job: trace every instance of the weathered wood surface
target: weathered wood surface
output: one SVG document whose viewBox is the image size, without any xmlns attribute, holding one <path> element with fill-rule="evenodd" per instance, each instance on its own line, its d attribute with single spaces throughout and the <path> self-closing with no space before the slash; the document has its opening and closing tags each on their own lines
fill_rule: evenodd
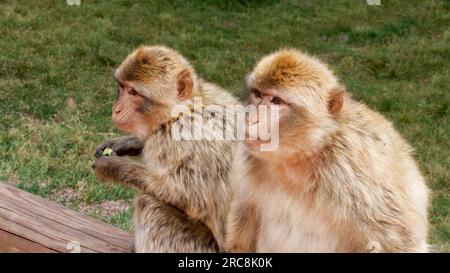
<svg viewBox="0 0 450 273">
<path fill-rule="evenodd" d="M 42 198 L 18 189 L 0 182 L 0 252 L 115 252 L 129 252 L 133 237 L 129 233 L 84 215 Z"/>
</svg>

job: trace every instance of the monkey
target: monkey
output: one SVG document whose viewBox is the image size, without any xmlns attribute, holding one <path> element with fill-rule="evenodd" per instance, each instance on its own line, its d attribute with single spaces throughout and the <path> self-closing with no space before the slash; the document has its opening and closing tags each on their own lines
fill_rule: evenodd
<svg viewBox="0 0 450 273">
<path fill-rule="evenodd" d="M 116 139 L 112 139 L 105 142 L 100 145 L 97 149 L 95 153 L 95 158 L 99 158 L 103 156 L 103 151 L 107 148 L 112 148 L 112 156 L 137 156 L 141 154 L 144 144 L 140 139 L 134 136 L 125 136 Z"/>
<path fill-rule="evenodd" d="M 245 129 L 245 140 L 238 144 L 231 172 L 232 199 L 227 224 L 225 249 L 231 252 L 427 252 L 427 215 L 428 189 L 412 155 L 412 149 L 386 118 L 353 98 L 327 65 L 316 58 L 296 49 L 281 49 L 262 58 L 247 77 L 246 86 L 249 93 L 249 104 L 257 108 L 250 112 Z M 267 140 L 260 137 L 250 138 L 249 130 L 268 122 L 268 118 L 260 115 L 260 106 L 278 110 L 278 145 L 275 149 L 262 151 L 261 147 Z"/>
<path fill-rule="evenodd" d="M 180 139 L 175 137 L 174 125 L 189 126 L 197 117 L 212 122 L 220 127 L 227 121 L 223 112 L 198 111 L 214 105 L 220 109 L 227 105 L 237 105 L 238 101 L 231 93 L 214 84 L 204 81 L 196 72 L 188 60 L 175 50 L 162 46 L 141 46 L 127 56 L 113 74 L 118 84 L 117 99 L 112 108 L 112 117 L 116 128 L 130 135 L 121 138 L 110 140 L 100 145 L 95 153 L 96 159 L 92 167 L 98 180 L 108 182 L 114 182 L 137 189 L 135 200 L 134 223 L 134 251 L 139 252 L 219 252 L 224 250 L 225 228 L 230 196 L 229 173 L 237 141 L 220 139 Z M 172 110 L 179 105 L 185 106 L 189 110 L 174 115 Z M 127 155 L 140 155 L 142 162 L 126 158 Z M 112 156 L 102 156 L 105 148 L 113 149 Z"/>
</svg>

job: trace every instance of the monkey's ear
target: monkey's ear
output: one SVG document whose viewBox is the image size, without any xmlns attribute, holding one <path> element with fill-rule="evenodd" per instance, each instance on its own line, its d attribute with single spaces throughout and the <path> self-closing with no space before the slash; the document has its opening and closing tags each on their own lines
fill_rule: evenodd
<svg viewBox="0 0 450 273">
<path fill-rule="evenodd" d="M 339 113 L 343 106 L 344 102 L 344 95 L 345 91 L 344 90 L 340 88 L 336 88 L 336 89 L 331 90 L 329 95 L 328 108 L 331 114 L 336 115 Z"/>
<path fill-rule="evenodd" d="M 193 80 L 191 74 L 188 70 L 184 70 L 178 74 L 177 77 L 177 87 L 178 97 L 183 100 L 184 100 L 190 97 L 192 92 L 193 86 Z"/>
</svg>

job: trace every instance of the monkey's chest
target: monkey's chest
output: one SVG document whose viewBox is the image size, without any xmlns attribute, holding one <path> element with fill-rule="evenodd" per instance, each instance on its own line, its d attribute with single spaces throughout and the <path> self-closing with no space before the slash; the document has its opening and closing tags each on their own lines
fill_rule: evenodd
<svg viewBox="0 0 450 273">
<path fill-rule="evenodd" d="M 160 148 L 146 147 L 143 159 L 145 165 L 151 169 L 158 172 L 163 173 L 164 173 L 173 162 L 173 158 L 169 156 L 168 155 L 166 151 Z"/>
<path fill-rule="evenodd" d="M 309 207 L 302 203 L 300 199 L 283 192 L 277 191 L 270 197 L 265 199 L 264 203 L 260 204 L 261 212 L 261 225 L 259 235 L 258 233 L 257 248 L 257 252 L 331 252 L 336 251 L 338 244 L 338 237 L 336 233 L 328 223 L 329 219 L 322 215 L 319 209 Z"/>
</svg>

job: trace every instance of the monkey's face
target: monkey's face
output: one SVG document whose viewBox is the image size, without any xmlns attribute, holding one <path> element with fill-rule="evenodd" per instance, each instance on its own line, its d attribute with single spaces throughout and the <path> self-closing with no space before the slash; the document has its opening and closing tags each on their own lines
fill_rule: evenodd
<svg viewBox="0 0 450 273">
<path fill-rule="evenodd" d="M 159 124 L 162 119 L 162 113 L 161 104 L 149 98 L 141 91 L 139 91 L 137 86 L 129 82 L 119 82 L 117 102 L 113 105 L 112 112 L 112 118 L 117 128 L 121 131 L 135 135 L 141 139 L 145 139 Z"/>
<path fill-rule="evenodd" d="M 263 150 L 267 147 L 272 151 L 277 150 L 279 142 L 279 125 L 284 124 L 286 120 L 291 114 L 292 110 L 288 101 L 288 98 L 282 93 L 274 89 L 264 90 L 260 90 L 256 88 L 249 88 L 250 92 L 249 105 L 250 103 L 251 108 L 245 129 L 245 143 L 248 148 L 255 151 Z"/>
<path fill-rule="evenodd" d="M 296 50 L 281 50 L 263 58 L 255 67 L 247 78 L 247 87 L 250 92 L 250 104 L 255 106 L 266 105 L 271 108 L 276 106 L 279 108 L 278 131 L 276 126 L 271 126 L 271 138 L 278 137 L 279 145 L 277 149 L 271 152 L 258 154 L 267 154 L 271 157 L 276 156 L 292 156 L 300 153 L 309 155 L 325 144 L 337 127 L 336 115 L 342 107 L 343 91 L 338 89 L 338 81 L 327 67 L 317 60 Z M 268 118 L 261 115 L 260 111 L 255 111 L 253 118 L 249 123 L 249 129 L 258 124 L 264 125 L 259 127 L 265 131 L 264 123 L 267 123 Z M 265 135 L 260 135 L 261 139 L 246 141 L 247 147 L 253 150 L 259 150 Z M 271 110 L 270 118 L 274 117 Z"/>
<path fill-rule="evenodd" d="M 263 156 L 289 156 L 299 153 L 310 154 L 324 145 L 331 134 L 336 128 L 336 121 L 334 116 L 330 111 L 330 104 L 319 93 L 312 90 L 305 90 L 299 89 L 291 90 L 284 88 L 262 90 L 250 87 L 250 98 L 249 103 L 255 107 L 255 110 L 250 113 L 248 122 L 245 132 L 245 143 L 248 149 Z M 277 148 L 267 152 L 263 151 L 262 147 L 277 138 L 278 144 Z M 260 106 L 267 107 L 268 111 L 262 111 Z"/>
<path fill-rule="evenodd" d="M 191 96 L 194 83 L 193 71 L 184 66 L 174 52 L 162 47 L 141 47 L 127 57 L 122 63 L 116 71 L 115 77 L 118 82 L 118 97 L 116 102 L 113 107 L 112 119 L 118 129 L 136 136 L 141 139 L 145 139 L 163 124 L 168 123 L 171 118 L 170 114 L 173 106 Z"/>
</svg>

